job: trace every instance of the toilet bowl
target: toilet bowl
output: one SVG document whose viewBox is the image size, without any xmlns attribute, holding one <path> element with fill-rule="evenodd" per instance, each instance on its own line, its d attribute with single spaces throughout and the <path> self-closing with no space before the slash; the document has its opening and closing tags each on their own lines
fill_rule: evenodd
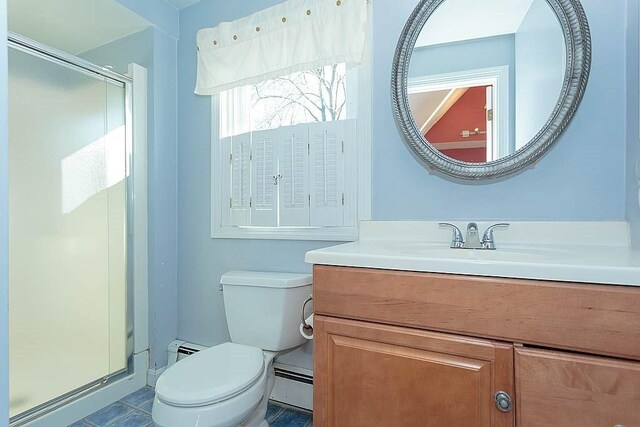
<svg viewBox="0 0 640 427">
<path fill-rule="evenodd" d="M 163 427 L 182 426 L 231 427 L 233 426 L 254 427 L 262 426 L 266 412 L 266 402 L 273 386 L 274 376 L 272 362 L 276 353 L 264 352 L 258 348 L 229 343 L 225 343 L 197 353 L 175 365 L 175 369 L 160 377 L 156 385 L 156 394 L 153 406 L 153 417 L 157 424 Z"/>
<path fill-rule="evenodd" d="M 152 412 L 153 422 L 162 427 L 186 427 L 190 426 L 207 427 L 269 427 L 265 417 L 269 397 L 275 381 L 273 361 L 277 355 L 301 345 L 305 340 L 298 333 L 298 323 L 302 304 L 311 291 L 311 275 L 290 273 L 232 272 L 223 275 L 221 283 L 224 289 L 224 298 L 231 341 L 200 351 L 172 365 L 158 378 Z"/>
</svg>

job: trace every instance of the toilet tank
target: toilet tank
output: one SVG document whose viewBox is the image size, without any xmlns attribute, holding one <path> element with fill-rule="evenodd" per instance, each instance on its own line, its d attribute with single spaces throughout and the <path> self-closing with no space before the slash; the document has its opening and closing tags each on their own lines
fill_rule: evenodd
<svg viewBox="0 0 640 427">
<path fill-rule="evenodd" d="M 245 271 L 230 271 L 221 277 L 227 322 L 232 342 L 256 347 L 270 351 L 280 351 L 300 346 L 305 340 L 299 333 L 302 304 L 312 293 L 312 274 Z"/>
</svg>

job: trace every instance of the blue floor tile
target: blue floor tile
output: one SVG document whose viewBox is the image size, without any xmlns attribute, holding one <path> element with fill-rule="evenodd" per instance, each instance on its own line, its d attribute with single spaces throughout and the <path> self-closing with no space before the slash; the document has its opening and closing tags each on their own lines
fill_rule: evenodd
<svg viewBox="0 0 640 427">
<path fill-rule="evenodd" d="M 154 394 L 154 388 L 146 387 L 127 396 L 121 400 L 102 409 L 68 427 L 155 427 L 151 416 Z M 266 419 L 272 427 L 312 427 L 312 413 L 307 411 L 270 401 L 267 408 Z"/>
<path fill-rule="evenodd" d="M 92 414 L 85 418 L 85 420 L 98 427 L 103 427 L 109 425 L 120 418 L 133 411 L 133 408 L 126 405 L 121 402 L 116 402 Z"/>
<path fill-rule="evenodd" d="M 289 409 L 284 409 L 274 420 L 270 427 L 305 427 L 312 421 L 312 417 L 310 413 L 300 411 L 296 411 Z"/>
<path fill-rule="evenodd" d="M 153 401 L 155 392 L 153 388 L 149 387 L 145 387 L 121 399 L 121 402 L 136 408 L 141 408 L 147 404 Z"/>
<path fill-rule="evenodd" d="M 269 402 L 268 404 L 266 416 L 265 417 L 267 421 L 271 424 L 273 421 L 280 413 L 284 408 L 281 406 L 272 402 Z"/>
<path fill-rule="evenodd" d="M 150 415 L 141 411 L 135 410 L 120 418 L 114 423 L 109 425 L 109 427 L 145 427 L 150 425 L 153 421 Z"/>
<path fill-rule="evenodd" d="M 153 400 L 151 400 L 139 407 L 139 409 L 147 413 L 151 414 L 152 412 Z"/>
</svg>

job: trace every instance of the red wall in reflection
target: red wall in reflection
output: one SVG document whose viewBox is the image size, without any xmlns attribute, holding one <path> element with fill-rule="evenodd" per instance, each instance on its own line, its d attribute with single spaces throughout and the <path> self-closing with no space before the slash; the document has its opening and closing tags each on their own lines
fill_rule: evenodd
<svg viewBox="0 0 640 427">
<path fill-rule="evenodd" d="M 486 141 L 486 135 L 473 135 L 468 138 L 463 138 L 460 134 L 461 131 L 466 130 L 472 131 L 477 128 L 484 131 L 486 130 L 486 115 L 485 111 L 486 101 L 486 86 L 470 88 L 429 131 L 425 136 L 428 141 L 434 143 L 444 143 L 478 141 Z M 467 148 L 465 149 L 442 150 L 443 154 L 458 160 L 477 163 L 486 161 L 486 148 Z"/>
</svg>

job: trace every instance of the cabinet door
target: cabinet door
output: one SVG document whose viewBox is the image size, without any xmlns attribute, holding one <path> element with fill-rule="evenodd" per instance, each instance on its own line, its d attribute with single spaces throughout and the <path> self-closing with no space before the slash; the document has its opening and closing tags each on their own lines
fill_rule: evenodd
<svg viewBox="0 0 640 427">
<path fill-rule="evenodd" d="M 530 349 L 517 349 L 515 358 L 516 370 L 517 414 L 517 425 L 524 427 L 560 426 L 567 427 L 585 427 L 640 426 L 640 363 L 559 352 Z"/>
<path fill-rule="evenodd" d="M 318 316 L 314 320 L 315 353 L 314 358 L 314 423 L 315 427 L 334 426 L 362 427 L 381 426 L 397 427 L 434 426 L 512 426 L 514 422 L 513 410 L 506 412 L 498 411 L 493 395 L 500 390 L 513 396 L 513 347 L 509 345 L 483 340 L 383 325 Z"/>
</svg>

